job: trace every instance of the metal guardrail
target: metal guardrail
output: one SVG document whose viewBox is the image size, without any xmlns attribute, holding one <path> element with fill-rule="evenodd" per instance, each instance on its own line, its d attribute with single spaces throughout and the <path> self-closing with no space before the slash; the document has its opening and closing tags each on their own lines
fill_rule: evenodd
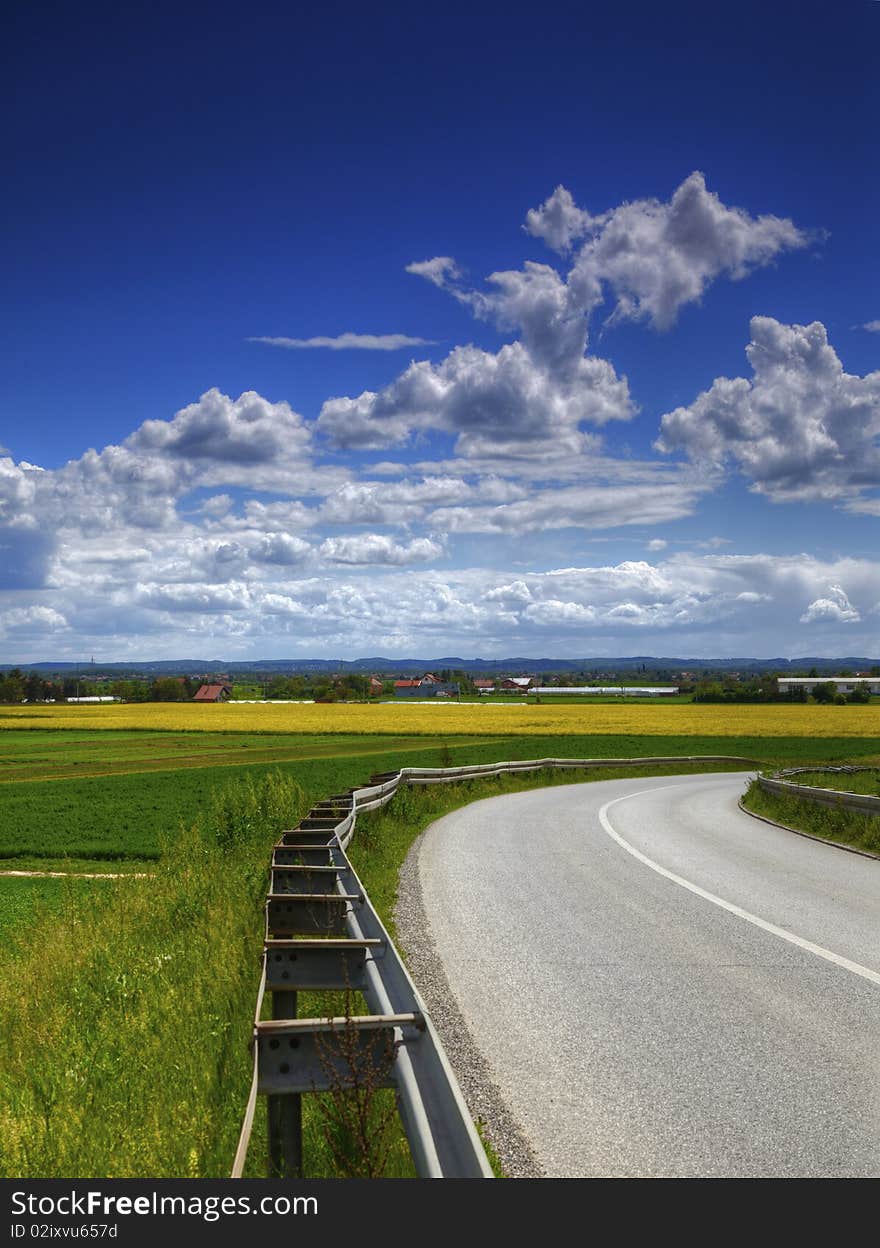
<svg viewBox="0 0 880 1248">
<path fill-rule="evenodd" d="M 788 776 L 825 771 L 843 774 L 852 774 L 876 769 L 848 766 L 836 767 L 817 767 L 813 766 L 780 770 L 769 776 L 758 775 L 758 785 L 766 791 L 795 797 L 828 807 L 848 809 L 875 816 L 880 816 L 880 797 L 821 787 L 794 783 L 783 778 Z"/>
<path fill-rule="evenodd" d="M 616 759 L 542 759 L 445 768 L 408 768 L 371 777 L 370 784 L 319 802 L 297 826 L 283 833 L 273 849 L 270 890 L 265 907 L 265 939 L 253 1032 L 253 1079 L 231 1175 L 242 1178 L 260 1094 L 267 1096 L 270 1162 L 275 1175 L 298 1176 L 302 1169 L 301 1096 L 307 1092 L 392 1085 L 418 1176 L 492 1178 L 491 1168 L 454 1074 L 421 997 L 345 853 L 354 834 L 358 814 L 379 808 L 391 800 L 401 784 L 424 785 L 546 769 L 579 769 L 710 762 L 755 764 L 741 757 L 704 755 Z M 364 1017 L 298 1019 L 296 994 L 301 991 L 358 991 L 372 1013 Z M 272 1020 L 261 1019 L 266 991 L 272 994 Z"/>
</svg>

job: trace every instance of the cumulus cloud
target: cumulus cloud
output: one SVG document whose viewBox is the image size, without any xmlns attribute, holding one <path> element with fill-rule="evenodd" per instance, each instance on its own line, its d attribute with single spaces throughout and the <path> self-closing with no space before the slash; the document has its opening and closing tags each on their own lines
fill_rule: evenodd
<svg viewBox="0 0 880 1248">
<path fill-rule="evenodd" d="M 527 214 L 525 229 L 564 253 L 582 239 L 567 276 L 550 265 L 527 261 L 521 269 L 490 273 L 484 290 L 466 289 L 456 262 L 448 255 L 410 264 L 406 269 L 449 293 L 481 319 L 489 319 L 520 338 L 493 354 L 473 346 L 458 347 L 441 363 L 416 362 L 381 391 L 326 400 L 316 426 L 335 448 L 374 449 L 404 445 L 427 430 L 442 430 L 456 437 L 456 455 L 473 456 L 489 451 L 532 457 L 584 455 L 597 448 L 583 428 L 631 418 L 637 409 L 622 378 L 608 361 L 586 355 L 588 319 L 607 296 L 615 300 L 611 320 L 647 320 L 660 329 L 671 326 L 681 306 L 699 300 L 710 282 L 723 274 L 737 280 L 788 248 L 804 246 L 808 238 L 791 221 L 773 216 L 752 217 L 742 209 L 726 206 L 707 188 L 702 174 L 694 173 L 681 184 L 667 203 L 652 199 L 623 204 L 596 217 L 577 207 L 567 189 L 559 186 L 543 205 Z"/>
<path fill-rule="evenodd" d="M 671 327 L 683 305 L 699 301 L 710 283 L 722 274 L 739 281 L 755 268 L 767 265 L 785 250 L 806 246 L 809 237 L 789 219 L 770 215 L 753 217 L 741 208 L 724 206 L 717 194 L 707 190 L 704 174 L 695 171 L 676 189 L 668 203 L 650 198 L 623 204 L 604 215 L 576 257 L 569 282 L 588 308 L 598 301 L 600 290 L 606 283 L 616 301 L 612 321 L 646 319 L 659 329 Z"/>
<path fill-rule="evenodd" d="M 250 550 L 250 557 L 258 562 L 288 566 L 302 562 L 312 549 L 310 544 L 297 536 L 282 532 L 264 534 Z"/>
<path fill-rule="evenodd" d="M 425 538 L 415 539 L 405 545 L 397 544 L 389 536 L 376 534 L 365 534 L 326 539 L 319 548 L 319 555 L 328 562 L 341 564 L 368 565 L 375 564 L 401 566 L 417 563 L 432 562 L 444 554 L 443 547 L 435 541 Z"/>
<path fill-rule="evenodd" d="M 816 599 L 809 604 L 806 610 L 800 617 L 800 623 L 810 623 L 830 621 L 836 623 L 849 623 L 858 622 L 861 618 L 858 610 L 853 608 L 846 593 L 840 585 L 830 585 L 827 596 Z"/>
<path fill-rule="evenodd" d="M 510 606 L 519 604 L 524 605 L 532 602 L 532 594 L 527 584 L 521 578 L 509 583 L 497 586 L 485 593 L 483 597 L 486 602 L 500 602 Z"/>
<path fill-rule="evenodd" d="M 719 464 L 732 460 L 753 483 L 752 488 L 778 501 L 827 499 L 857 501 L 864 490 L 880 485 L 880 370 L 862 377 L 845 373 L 821 323 L 788 326 L 766 316 L 751 320 L 751 340 L 746 352 L 753 370 L 753 378 L 719 378 L 688 407 L 681 407 L 663 416 L 657 447 L 663 451 L 683 450 L 693 459 Z"/>
<path fill-rule="evenodd" d="M 0 613 L 0 630 L 7 634 L 19 633 L 34 634 L 52 633 L 69 627 L 64 615 L 51 607 L 39 606 L 30 606 L 9 609 Z"/>
<path fill-rule="evenodd" d="M 204 500 L 199 506 L 199 511 L 204 515 L 213 518 L 220 518 L 225 516 L 229 513 L 233 506 L 233 499 L 229 494 L 223 493 Z"/>
<path fill-rule="evenodd" d="M 577 207 L 570 192 L 561 184 L 539 208 L 529 210 L 524 227 L 528 233 L 541 239 L 554 250 L 563 253 L 569 251 L 574 241 L 587 235 L 599 223 L 589 213 Z"/>
<path fill-rule="evenodd" d="M 393 651 L 436 644 L 451 654 L 457 641 L 501 648 L 595 643 L 614 648 L 634 635 L 745 629 L 759 619 L 824 619 L 823 639 L 840 623 L 850 630 L 880 596 L 880 580 L 854 565 L 745 564 L 678 556 L 658 566 L 644 561 L 526 573 L 519 535 L 643 525 L 657 529 L 694 511 L 701 496 L 721 479 L 731 437 L 718 438 L 722 453 L 699 453 L 670 418 L 662 431 L 697 463 L 615 458 L 602 439 L 638 412 L 625 377 L 587 350 L 590 319 L 606 301 L 613 320 L 641 320 L 664 329 L 719 276 L 737 279 L 807 239 L 791 222 L 725 206 L 695 173 L 665 202 L 641 199 L 592 216 L 562 186 L 528 215 L 524 228 L 566 259 L 491 273 L 480 290 L 470 290 L 455 260 L 443 255 L 407 267 L 513 338 L 494 352 L 462 344 L 437 363 L 417 359 L 388 384 L 356 396 L 328 398 L 315 422 L 250 390 L 235 398 L 214 388 L 167 419 L 150 419 L 121 440 L 48 472 L 0 457 L 0 618 L 8 637 L 50 628 L 81 654 L 91 637 L 116 638 L 117 654 L 132 653 L 129 637 L 160 638 L 167 652 L 222 639 L 226 653 L 289 643 L 293 654 L 352 644 Z M 257 340 L 294 348 L 393 350 L 425 343 L 405 335 L 341 335 L 331 338 Z M 841 373 L 851 415 L 864 427 L 861 441 L 841 416 L 834 446 L 865 449 L 867 421 Z M 408 447 L 391 461 L 363 468 L 360 453 L 347 466 L 325 449 L 362 452 L 391 446 Z M 493 568 L 450 568 L 469 550 L 492 551 Z M 41 615 L 24 616 L 19 591 L 39 586 Z M 741 444 L 747 445 L 756 421 L 749 406 L 739 410 Z M 753 382 L 728 383 L 755 405 L 762 363 Z M 874 505 L 856 491 L 845 495 L 852 508 Z M 649 552 L 661 555 L 667 539 L 646 537 Z M 828 481 L 841 463 L 828 446 Z"/>
<path fill-rule="evenodd" d="M 240 464 L 266 463 L 280 457 L 289 458 L 292 452 L 308 450 L 310 435 L 302 419 L 286 402 L 273 403 L 251 390 L 233 400 L 215 388 L 204 393 L 198 401 L 182 409 L 170 420 L 148 420 L 124 442 L 125 449 L 137 453 L 161 454 L 179 459 Z"/>
<path fill-rule="evenodd" d="M 400 334 L 391 334 L 375 335 L 346 332 L 334 337 L 318 336 L 305 339 L 301 338 L 256 336 L 247 338 L 248 341 L 290 349 L 303 349 L 322 348 L 334 350 L 345 350 L 349 349 L 383 351 L 395 351 L 406 347 L 434 345 L 434 340 Z"/>
<path fill-rule="evenodd" d="M 43 586 L 57 542 L 51 525 L 46 523 L 44 503 L 49 485 L 50 475 L 25 463 L 16 464 L 12 458 L 4 457 L 0 459 L 0 589 L 34 589 Z"/>
<path fill-rule="evenodd" d="M 134 586 L 133 601 L 143 606 L 173 613 L 182 612 L 194 613 L 198 615 L 243 611 L 252 606 L 252 596 L 249 587 L 242 583 L 231 583 L 227 585 L 145 583 Z"/>
<path fill-rule="evenodd" d="M 540 366 L 523 344 L 515 341 L 494 355 L 472 346 L 457 348 L 437 366 L 426 361 L 415 362 L 391 384 L 379 393 L 366 391 L 357 398 L 331 399 L 324 404 L 316 427 L 337 447 L 368 449 L 406 443 L 417 430 L 443 430 L 456 436 L 455 452 L 465 458 L 495 451 L 504 454 L 541 457 L 580 454 L 591 445 L 580 424 L 602 425 L 612 420 L 627 420 L 636 412 L 626 383 L 606 360 L 582 357 L 576 369 L 561 377 Z"/>
<path fill-rule="evenodd" d="M 845 653 L 871 653 L 876 630 L 862 633 L 862 623 L 880 601 L 880 561 L 850 559 L 824 562 L 808 556 L 677 554 L 656 565 L 644 560 L 557 568 L 544 572 L 418 566 L 443 552 L 413 543 L 395 543 L 384 535 L 340 538 L 299 565 L 276 565 L 270 578 L 237 577 L 223 583 L 164 579 L 165 566 L 153 560 L 140 578 L 130 583 L 91 569 L 91 580 L 49 591 L 40 611 L 25 619 L 19 602 L 4 604 L 6 637 L 43 654 L 45 635 L 51 635 L 53 652 L 81 654 L 92 638 L 102 652 L 111 642 L 126 653 L 149 647 L 161 636 L 163 648 L 177 651 L 222 642 L 226 654 L 258 654 L 269 644 L 303 655 L 335 651 L 367 653 L 571 653 L 676 653 L 777 653 L 801 631 L 801 653 L 816 653 L 810 638 L 820 629 L 824 647 L 846 646 Z"/>
<path fill-rule="evenodd" d="M 626 202 L 595 217 L 575 205 L 569 191 L 560 186 L 540 208 L 529 211 L 524 227 L 557 250 L 567 252 L 575 240 L 583 238 L 565 280 L 551 267 L 527 263 L 520 272 L 490 274 L 488 292 L 464 291 L 457 283 L 458 274 L 449 256 L 409 267 L 472 306 L 478 315 L 494 316 L 502 326 L 517 324 L 534 337 L 539 320 L 554 320 L 576 348 L 581 322 L 609 297 L 615 302 L 609 321 L 646 320 L 659 329 L 669 329 L 683 306 L 699 301 L 710 284 L 721 275 L 739 281 L 756 268 L 768 265 L 783 251 L 805 247 L 811 237 L 787 218 L 768 215 L 754 217 L 741 208 L 727 206 L 707 188 L 704 175 L 697 170 L 683 181 L 666 203 L 654 198 Z"/>
</svg>

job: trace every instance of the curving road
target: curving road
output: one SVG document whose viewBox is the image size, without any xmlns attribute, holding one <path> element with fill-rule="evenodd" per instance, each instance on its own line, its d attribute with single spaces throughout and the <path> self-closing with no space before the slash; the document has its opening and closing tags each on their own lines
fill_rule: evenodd
<svg viewBox="0 0 880 1248">
<path fill-rule="evenodd" d="M 582 783 L 479 801 L 435 822 L 421 841 L 418 864 L 425 913 L 452 992 L 501 1094 L 549 1176 L 880 1176 L 880 863 L 775 829 L 740 812 L 736 804 L 746 773 Z"/>
</svg>

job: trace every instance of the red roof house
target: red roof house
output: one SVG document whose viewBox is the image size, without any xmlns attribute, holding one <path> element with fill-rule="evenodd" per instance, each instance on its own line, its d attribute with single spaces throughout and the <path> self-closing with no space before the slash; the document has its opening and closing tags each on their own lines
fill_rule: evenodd
<svg viewBox="0 0 880 1248">
<path fill-rule="evenodd" d="M 219 702 L 228 700 L 232 693 L 232 689 L 231 685 L 225 684 L 206 684 L 201 686 L 195 695 L 193 700 L 201 702 Z"/>
</svg>

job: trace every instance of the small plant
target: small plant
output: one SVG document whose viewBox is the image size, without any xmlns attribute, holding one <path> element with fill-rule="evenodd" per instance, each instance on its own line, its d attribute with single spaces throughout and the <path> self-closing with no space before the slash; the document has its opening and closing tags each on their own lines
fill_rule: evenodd
<svg viewBox="0 0 880 1248">
<path fill-rule="evenodd" d="M 397 1140 L 393 1129 L 397 1118 L 396 1104 L 379 1096 L 388 1081 L 398 1046 L 387 1034 L 380 1031 L 363 1033 L 354 1024 L 352 1012 L 352 993 L 345 992 L 345 1025 L 328 1036 L 316 1035 L 315 1046 L 320 1064 L 330 1086 L 329 1093 L 316 1099 L 324 1128 L 324 1137 L 336 1168 L 342 1177 L 363 1178 L 379 1178 L 385 1174 L 391 1152 Z"/>
</svg>

